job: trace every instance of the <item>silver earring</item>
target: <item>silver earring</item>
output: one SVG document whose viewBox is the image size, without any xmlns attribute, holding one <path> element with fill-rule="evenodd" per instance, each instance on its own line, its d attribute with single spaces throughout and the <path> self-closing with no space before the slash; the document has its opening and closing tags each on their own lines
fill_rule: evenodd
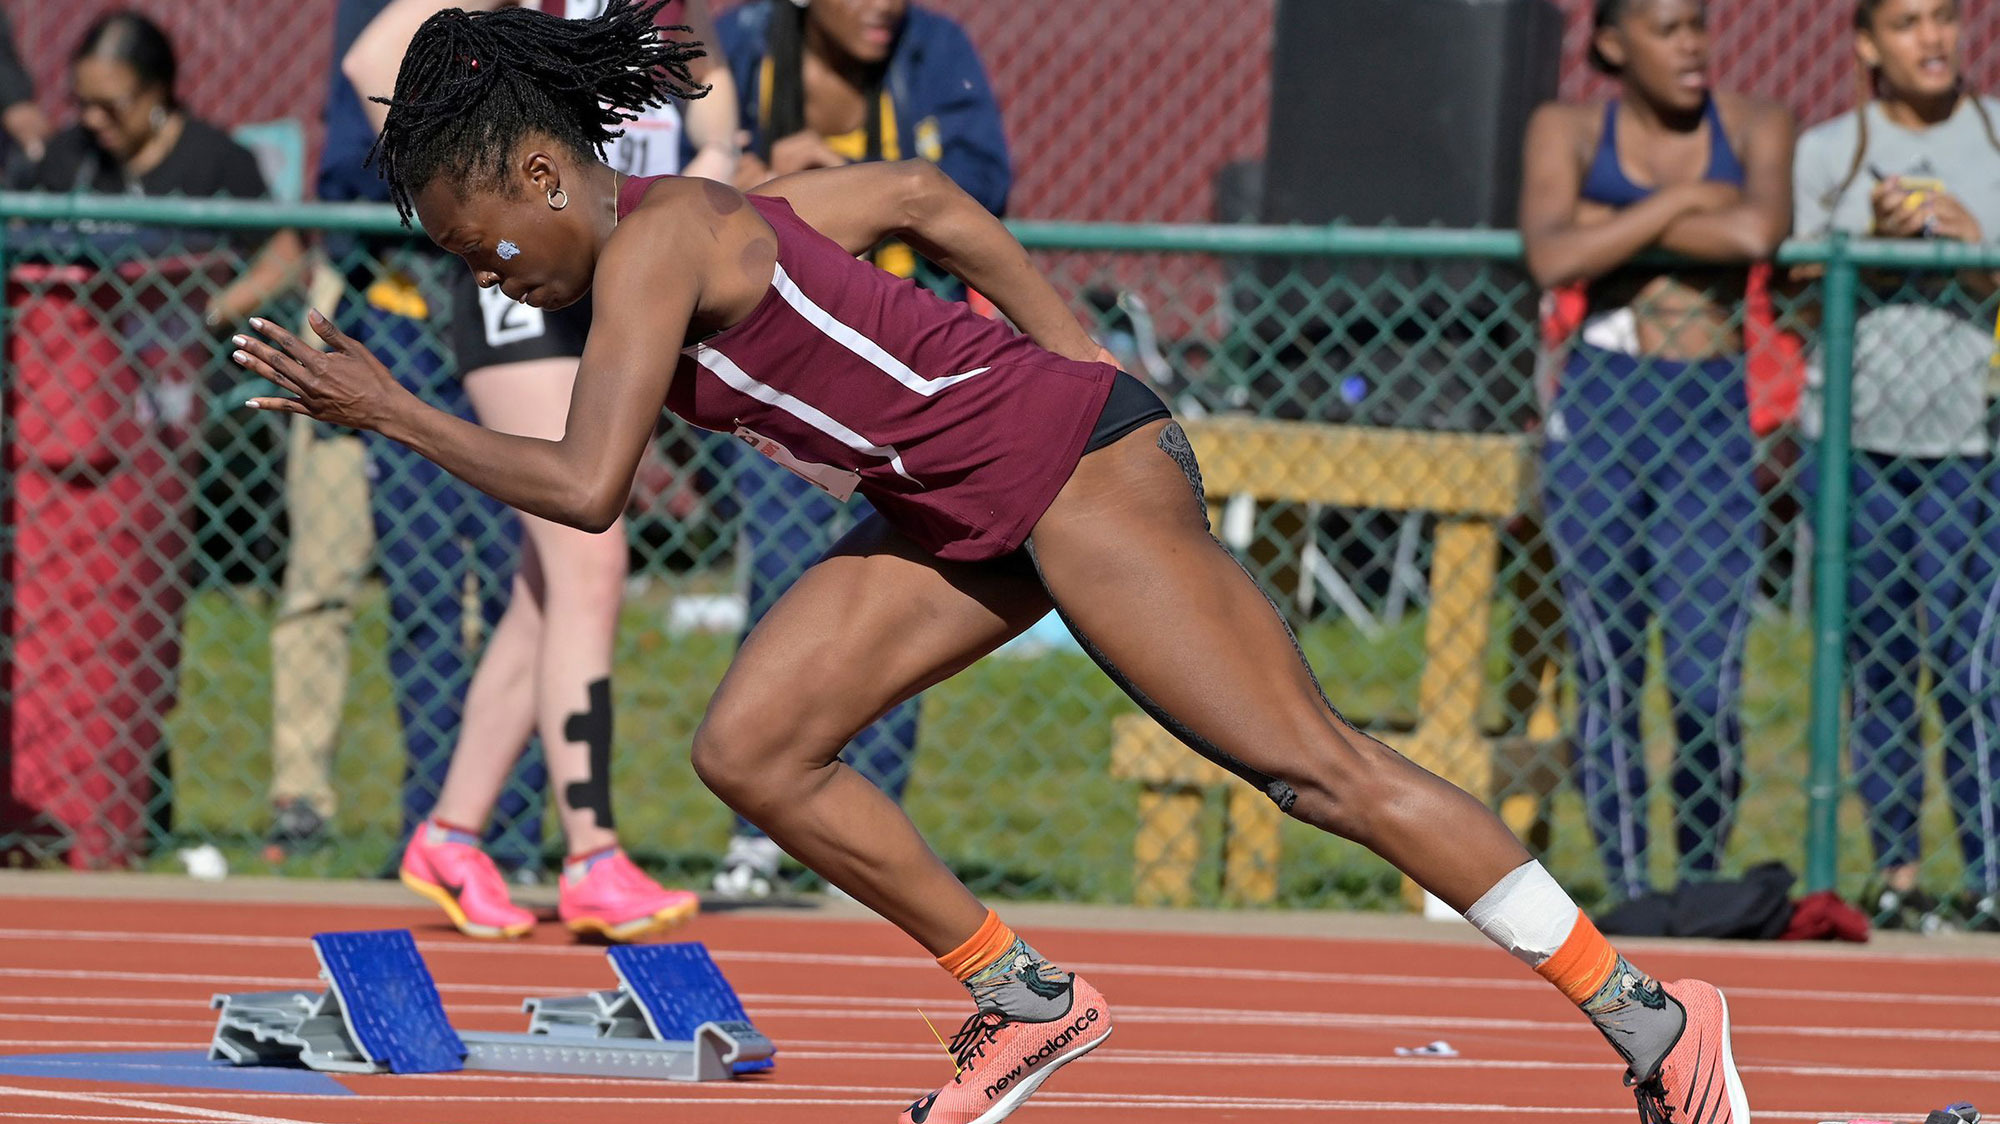
<svg viewBox="0 0 2000 1124">
<path fill-rule="evenodd" d="M 149 116 L 149 124 L 155 132 L 164 127 L 168 117 L 165 107 L 156 105 L 152 110 Z"/>
<path fill-rule="evenodd" d="M 551 209 L 559 211 L 565 209 L 569 204 L 569 198 L 564 190 L 560 188 L 550 190 L 547 194 L 547 203 Z"/>
</svg>

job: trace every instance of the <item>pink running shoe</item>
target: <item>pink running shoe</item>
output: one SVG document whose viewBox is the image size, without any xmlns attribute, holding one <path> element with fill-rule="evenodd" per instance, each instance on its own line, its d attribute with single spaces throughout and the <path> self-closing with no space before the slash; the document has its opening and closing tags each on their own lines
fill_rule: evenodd
<svg viewBox="0 0 2000 1124">
<path fill-rule="evenodd" d="M 1661 985 L 1668 996 L 1685 1010 L 1686 1021 L 1680 1037 L 1653 1074 L 1636 1082 L 1635 1090 L 1641 1124 L 1750 1124 L 1751 1118 L 1747 1098 L 1733 1060 L 1728 1009 L 1720 990 L 1698 980 L 1683 980 Z"/>
<path fill-rule="evenodd" d="M 537 922 L 535 916 L 511 902 L 500 873 L 490 857 L 472 843 L 454 840 L 455 832 L 428 819 L 414 831 L 401 860 L 400 879 L 410 889 L 441 907 L 459 930 L 469 936 L 486 939 L 513 939 L 529 933 Z"/>
<path fill-rule="evenodd" d="M 1073 974 L 1059 994 L 1037 995 L 1049 1005 L 1036 1020 L 1009 1019 L 996 1010 L 982 1010 L 969 1018 L 950 1045 L 959 1072 L 952 1082 L 909 1106 L 900 1117 L 901 1124 L 996 1124 L 1014 1112 L 1054 1071 L 1086 1054 L 1108 1038 L 1113 1027 L 1109 1008 L 1095 988 Z"/>
<path fill-rule="evenodd" d="M 699 911 L 699 899 L 691 891 L 666 889 L 642 872 L 620 847 L 567 861 L 560 882 L 559 916 L 574 933 L 594 934 L 611 941 L 629 942 L 670 929 L 693 919 Z"/>
</svg>

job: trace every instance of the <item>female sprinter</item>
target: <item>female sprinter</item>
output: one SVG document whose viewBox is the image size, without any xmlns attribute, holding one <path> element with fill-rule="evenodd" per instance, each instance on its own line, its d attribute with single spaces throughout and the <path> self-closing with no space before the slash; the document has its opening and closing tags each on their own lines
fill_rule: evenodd
<svg viewBox="0 0 2000 1124">
<path fill-rule="evenodd" d="M 750 197 L 712 181 L 624 178 L 594 156 L 627 112 L 687 89 L 688 47 L 652 36 L 646 6 L 616 0 L 585 35 L 552 39 L 549 18 L 526 10 L 433 16 L 414 39 L 400 75 L 378 156 L 397 202 L 486 284 L 550 309 L 593 295 L 595 317 L 561 440 L 495 433 L 422 405 L 365 350 L 315 318 L 337 350 L 321 354 L 265 320 L 255 325 L 271 342 L 240 337 L 235 360 L 293 393 L 250 403 L 379 430 L 522 511 L 593 530 L 616 519 L 660 409 L 737 437 L 837 495 L 863 489 L 879 510 L 801 578 L 743 644 L 694 739 L 693 764 L 705 783 L 810 868 L 898 925 L 968 987 L 977 1009 L 955 1039 L 961 1074 L 904 1113 L 913 1124 L 989 1124 L 1007 1117 L 1051 1072 L 1104 1041 L 1113 1017 L 1095 988 L 1044 960 L 953 877 L 894 804 L 837 759 L 839 748 L 890 706 L 966 667 L 1056 606 L 1112 678 L 1189 745 L 1239 774 L 1299 819 L 1372 847 L 1577 1001 L 1624 1058 L 1647 1120 L 1747 1121 L 1748 1108 L 1730 1057 L 1727 1009 L 1715 988 L 1693 980 L 1661 985 L 1623 960 L 1488 808 L 1349 726 L 1328 704 L 1278 614 L 1208 529 L 1188 440 L 1139 382 L 1093 360 L 1099 350 L 1003 226 L 927 162 L 867 163 L 782 177 Z M 994 300 L 1025 337 L 881 272 L 853 255 L 893 235 Z"/>
<path fill-rule="evenodd" d="M 1850 603 L 1848 650 L 1853 665 L 1851 753 L 1856 784 L 1867 806 L 1879 881 L 1869 900 L 1878 926 L 1929 930 L 1954 918 L 1977 930 L 2000 931 L 2000 745 L 1993 740 L 1994 613 L 2000 609 L 2000 481 L 1993 475 L 1988 393 L 1994 342 L 1982 312 L 2000 277 L 1978 272 L 1957 278 L 1920 274 L 1888 276 L 1856 327 L 1854 386 Z M 1961 13 L 1957 0 L 1860 0 L 1853 11 L 1863 96 L 1857 109 L 1805 132 L 1797 146 L 1795 197 L 1801 233 L 1985 242 L 2000 232 L 2000 102 L 1967 87 L 1964 82 Z M 1943 779 L 1957 826 L 1965 879 L 1957 901 L 1940 902 L 1921 886 L 1920 821 L 1926 758 L 1918 673 L 1926 662 L 1941 719 Z M 1818 437 L 1819 408 L 1801 410 L 1807 437 Z"/>
<path fill-rule="evenodd" d="M 1577 741 L 1582 791 L 1611 885 L 1621 897 L 1635 898 L 1650 890 L 1646 772 L 1640 723 L 1649 623 L 1658 618 L 1678 754 L 1672 781 L 1682 876 L 1713 876 L 1728 842 L 1741 778 L 1740 681 L 1759 533 L 1740 316 L 1749 263 L 1768 256 L 1790 229 L 1792 127 L 1787 111 L 1774 103 L 1710 92 L 1706 75 L 1709 43 L 1703 0 L 1596 0 L 1592 61 L 1619 80 L 1618 97 L 1593 105 L 1544 105 L 1528 126 L 1519 223 L 1531 272 L 1545 288 L 1589 281 L 1589 314 L 1565 364 L 1546 425 L 1545 502 L 1572 631 L 1581 725 Z M 1634 258 L 1657 248 L 1731 268 L 1686 270 L 1636 264 Z"/>
</svg>

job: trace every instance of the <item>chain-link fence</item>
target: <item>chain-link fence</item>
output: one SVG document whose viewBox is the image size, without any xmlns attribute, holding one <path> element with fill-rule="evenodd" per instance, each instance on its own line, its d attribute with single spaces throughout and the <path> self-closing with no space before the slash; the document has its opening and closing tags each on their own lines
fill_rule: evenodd
<svg viewBox="0 0 2000 1124">
<path fill-rule="evenodd" d="M 1597 322 L 1579 332 L 1538 298 L 1510 232 L 1017 225 L 1103 340 L 1176 405 L 1204 463 L 1217 530 L 1283 607 L 1335 702 L 1356 721 L 1497 806 L 1586 902 L 1778 857 L 1852 893 L 1882 864 L 1913 861 L 1936 894 L 1991 895 L 2000 701 L 1991 678 L 2000 536 L 1987 434 L 1994 309 L 1990 249 L 1862 243 L 1795 246 L 1768 287 L 1717 281 L 1724 317 L 1705 325 L 1733 361 L 1637 360 Z M 239 869 L 260 869 L 275 794 L 311 801 L 331 818 L 323 844 L 280 861 L 284 872 L 372 875 L 392 860 L 408 818 L 428 807 L 456 732 L 458 697 L 515 561 L 514 525 L 397 447 L 237 408 L 246 390 L 200 313 L 278 222 L 322 231 L 314 301 L 441 401 L 458 387 L 443 328 L 455 314 L 443 263 L 374 209 L 3 196 L 7 290 L 5 408 L 9 801 L 0 844 L 15 861 L 173 866 L 176 847 L 215 842 Z M 938 851 L 981 892 L 1078 900 L 1384 906 L 1402 892 L 1394 872 L 1357 849 L 1289 822 L 1141 718 L 1050 620 L 929 693 L 872 753 Z M 740 636 L 753 568 L 769 583 L 817 549 L 809 525 L 749 542 L 760 507 L 800 518 L 798 503 L 710 434 L 666 427 L 634 494 L 629 587 L 615 673 L 619 822 L 636 853 L 674 879 L 705 876 L 729 840 L 731 819 L 687 767 L 689 737 Z M 500 811 L 497 852 L 520 863 L 560 847 L 529 768 Z M 1170 261 L 1220 280 L 1207 290 L 1134 290 L 1120 278 L 1161 275 Z M 1891 406 L 1906 425 L 1947 433 L 1949 447 L 1881 445 Z M 1843 665 L 1851 637 L 1860 722 L 1843 730 Z M 266 314 L 297 324 L 304 296 Z"/>
</svg>

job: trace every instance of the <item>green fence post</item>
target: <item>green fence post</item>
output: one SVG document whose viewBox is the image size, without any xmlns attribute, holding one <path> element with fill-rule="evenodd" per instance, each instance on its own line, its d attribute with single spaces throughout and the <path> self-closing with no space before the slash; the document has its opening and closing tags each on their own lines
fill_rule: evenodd
<svg viewBox="0 0 2000 1124">
<path fill-rule="evenodd" d="M 1809 737 L 1811 764 L 1808 786 L 1807 887 L 1809 891 L 1834 890 L 1837 876 L 1839 799 L 1841 795 L 1840 758 L 1847 604 L 1851 405 L 1855 329 L 1858 297 L 1857 271 L 1844 235 L 1835 235 L 1830 245 L 1823 284 L 1821 349 L 1824 373 L 1822 435 L 1816 455 L 1820 485 L 1816 501 L 1813 636 Z"/>
</svg>

